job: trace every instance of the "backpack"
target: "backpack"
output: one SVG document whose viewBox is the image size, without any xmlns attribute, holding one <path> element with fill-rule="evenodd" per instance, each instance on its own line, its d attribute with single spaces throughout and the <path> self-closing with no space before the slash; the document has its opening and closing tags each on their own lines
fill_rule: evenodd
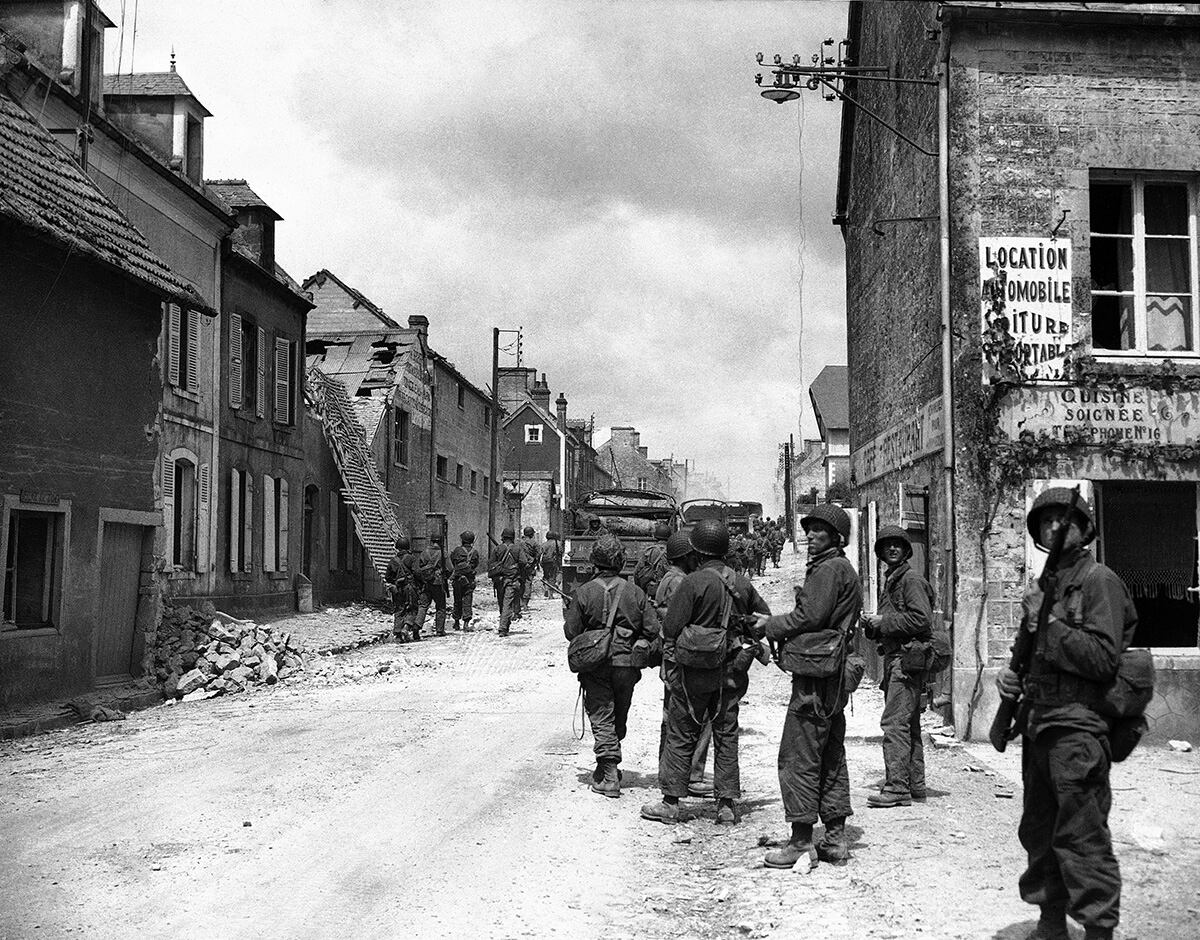
<svg viewBox="0 0 1200 940">
<path fill-rule="evenodd" d="M 488 577 L 494 580 L 504 577 L 506 568 L 513 559 L 511 548 L 502 542 L 499 548 L 503 549 L 503 554 L 493 557 L 488 566 Z"/>
<path fill-rule="evenodd" d="M 568 666 L 571 671 L 578 674 L 592 671 L 607 662 L 610 656 L 612 641 L 615 630 L 615 620 L 620 598 L 627 583 L 623 578 L 617 585 L 609 585 L 605 587 L 605 602 L 604 627 L 584 631 L 570 641 L 568 648 Z"/>
<path fill-rule="evenodd" d="M 1096 709 L 1100 714 L 1112 720 L 1112 729 L 1109 736 L 1113 762 L 1120 762 L 1128 758 L 1149 728 L 1144 713 L 1154 694 L 1155 674 L 1152 655 L 1149 649 L 1124 649 L 1119 658 L 1117 674 L 1109 684 L 1104 687 Z"/>
<path fill-rule="evenodd" d="M 436 583 L 436 574 L 438 570 L 440 558 L 436 557 L 432 558 L 428 557 L 428 549 L 418 556 L 414 569 L 414 573 L 417 580 L 424 584 L 429 584 Z"/>
<path fill-rule="evenodd" d="M 707 626 L 695 624 L 686 624 L 675 642 L 675 660 L 678 665 L 692 669 L 713 670 L 721 668 L 725 662 L 729 645 L 728 629 L 733 610 L 734 598 L 733 580 L 730 572 L 722 572 L 721 580 L 725 593 L 721 614 L 720 626 Z"/>
<path fill-rule="evenodd" d="M 647 549 L 643 555 L 634 573 L 634 580 L 637 586 L 648 592 L 651 585 L 658 583 L 666 569 L 666 549 L 664 545 L 654 545 Z"/>
</svg>

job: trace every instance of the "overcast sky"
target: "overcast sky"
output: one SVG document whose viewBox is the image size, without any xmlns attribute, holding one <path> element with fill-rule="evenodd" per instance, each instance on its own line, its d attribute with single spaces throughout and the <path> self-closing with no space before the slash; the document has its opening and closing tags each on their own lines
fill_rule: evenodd
<svg viewBox="0 0 1200 940">
<path fill-rule="evenodd" d="M 182 77 L 214 116 L 206 121 L 206 177 L 242 177 L 285 218 L 277 230 L 277 258 L 298 280 L 325 266 L 402 321 L 415 312 L 430 317 L 430 343 L 482 386 L 490 383 L 491 327 L 524 328 L 525 364 L 545 372 L 554 394 L 566 392 L 573 417 L 596 416 L 597 426 L 636 425 L 652 457 L 674 454 L 733 481 L 733 497 L 770 500 L 778 444 L 792 432 L 816 435 L 805 388 L 825 363 L 846 361 L 841 238 L 830 222 L 834 202 L 839 106 L 808 93 L 804 102 L 779 106 L 760 98 L 754 85 L 755 53 L 809 56 L 823 38 L 844 36 L 847 11 L 841 2 L 437 2 L 366 0 L 99 0 L 107 15 L 126 28 L 106 34 L 107 71 L 165 71 L 173 45 Z"/>
</svg>

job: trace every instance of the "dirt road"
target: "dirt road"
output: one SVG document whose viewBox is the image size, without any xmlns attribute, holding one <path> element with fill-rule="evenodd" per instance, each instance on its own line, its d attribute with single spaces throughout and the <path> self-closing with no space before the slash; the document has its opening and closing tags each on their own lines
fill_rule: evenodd
<svg viewBox="0 0 1200 940">
<path fill-rule="evenodd" d="M 761 869 L 761 842 L 785 835 L 775 776 L 775 754 L 789 682 L 776 669 L 756 667 L 743 715 L 744 821 L 732 829 L 712 825 L 713 806 L 695 801 L 695 820 L 671 828 L 639 820 L 640 803 L 654 798 L 661 687 L 649 671 L 638 688 L 626 746 L 624 796 L 612 801 L 587 792 L 591 740 L 578 741 L 571 724 L 578 686 L 566 669 L 559 603 L 536 600 L 533 615 L 506 641 L 489 630 L 402 646 L 375 646 L 331 660 L 304 680 L 240 696 L 157 708 L 114 724 L 84 726 L 3 745 L 0 797 L 0 937 L 609 937 L 1023 937 L 1033 917 L 1015 893 L 1022 857 L 1014 835 L 1021 793 L 1011 758 L 990 768 L 982 751 L 938 750 L 929 753 L 930 801 L 901 810 L 867 810 L 864 787 L 883 773 L 877 736 L 879 692 L 856 694 L 848 751 L 856 806 L 854 858 L 846 867 L 822 866 L 806 876 Z M 1114 827 L 1126 876 L 1125 937 L 1194 937 L 1198 847 L 1193 756 L 1146 752 L 1116 771 Z M 786 570 L 769 574 L 759 587 L 777 609 L 787 608 L 800 561 L 785 553 Z M 494 629 L 494 609 L 481 623 Z M 1159 782 L 1149 794 L 1141 778 Z"/>
</svg>

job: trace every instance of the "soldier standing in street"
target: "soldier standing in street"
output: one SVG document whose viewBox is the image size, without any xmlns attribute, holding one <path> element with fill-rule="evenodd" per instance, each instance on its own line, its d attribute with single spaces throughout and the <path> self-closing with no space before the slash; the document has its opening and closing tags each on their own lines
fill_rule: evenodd
<svg viewBox="0 0 1200 940">
<path fill-rule="evenodd" d="M 606 533 L 592 546 L 591 561 L 596 569 L 596 576 L 578 587 L 565 611 L 564 634 L 569 641 L 588 631 L 611 630 L 608 655 L 603 663 L 579 674 L 584 704 L 593 732 L 596 761 L 591 787 L 594 792 L 614 799 L 620 795 L 621 742 L 626 735 L 628 714 L 634 689 L 651 642 L 659 633 L 659 621 L 653 605 L 639 587 L 621 577 L 620 572 L 624 564 L 624 548 L 616 536 Z"/>
<path fill-rule="evenodd" d="M 666 543 L 671 533 L 670 527 L 665 523 L 655 523 L 654 531 L 655 544 L 648 546 L 644 551 L 635 568 L 633 574 L 634 582 L 645 591 L 648 596 L 655 597 L 659 582 L 669 565 Z"/>
<path fill-rule="evenodd" d="M 886 776 L 880 791 L 867 797 L 869 807 L 909 806 L 913 800 L 922 801 L 926 798 L 925 767 L 920 723 L 933 628 L 934 592 L 928 582 L 909 566 L 908 560 L 912 555 L 911 541 L 903 529 L 890 524 L 880 529 L 874 547 L 875 555 L 886 564 L 885 582 L 880 593 L 878 614 L 863 616 L 864 633 L 868 639 L 877 640 L 883 658 L 883 687 L 885 703 L 881 718 Z"/>
<path fill-rule="evenodd" d="M 782 528 L 776 522 L 770 531 L 770 550 L 773 567 L 777 569 L 780 567 L 780 562 L 782 549 L 785 542 L 785 535 Z"/>
<path fill-rule="evenodd" d="M 479 552 L 474 548 L 475 534 L 468 530 L 460 534 L 460 545 L 450 553 L 451 583 L 453 598 L 452 618 L 454 630 L 461 629 L 466 632 L 472 632 L 471 622 L 473 618 L 473 598 L 476 585 L 476 576 L 480 560 Z"/>
<path fill-rule="evenodd" d="M 532 526 L 527 526 L 523 529 L 521 541 L 516 545 L 519 585 L 517 602 L 512 619 L 522 619 L 524 610 L 531 599 L 533 577 L 539 569 L 540 553 L 535 538 L 535 531 Z"/>
<path fill-rule="evenodd" d="M 760 635 L 749 615 L 770 611 L 747 578 L 738 576 L 722 562 L 729 549 L 728 527 L 716 520 L 702 520 L 690 535 L 692 550 L 704 558 L 697 569 L 685 577 L 672 596 L 663 626 L 664 643 L 672 646 L 671 661 L 664 655 L 669 691 L 667 732 L 659 773 L 662 801 L 641 807 L 642 818 L 671 824 L 680 819 L 679 799 L 688 795 L 693 760 L 704 723 L 711 720 L 714 746 L 714 793 L 718 802 L 716 823 L 736 823 L 734 803 L 741 795 L 738 756 L 739 704 L 748 686 L 748 669 L 761 650 Z M 716 666 L 696 665 L 703 656 L 701 647 L 712 645 Z"/>
<path fill-rule="evenodd" d="M 414 557 L 411 552 L 410 541 L 407 537 L 401 536 L 395 540 L 396 553 L 390 561 L 385 574 L 385 581 L 389 585 L 394 609 L 393 632 L 394 638 L 402 642 L 406 639 L 420 639 L 415 629 L 416 599 L 415 577 L 413 571 Z"/>
<path fill-rule="evenodd" d="M 763 621 L 767 638 L 780 645 L 780 666 L 793 674 L 792 692 L 780 744 L 778 767 L 785 817 L 792 827 L 788 844 L 767 854 L 763 862 L 770 868 L 790 868 L 807 855 L 810 866 L 818 859 L 838 863 L 850 857 L 844 822 L 852 814 L 844 744 L 846 691 L 844 674 L 849 643 L 858 622 L 861 605 L 861 582 L 842 549 L 850 534 L 850 519 L 843 509 L 830 503 L 817 506 L 800 521 L 808 538 L 808 561 L 805 585 L 797 590 L 795 610 Z M 813 828 L 819 818 L 827 827 L 821 841 L 814 849 Z"/>
<path fill-rule="evenodd" d="M 654 598 L 655 606 L 661 620 L 665 619 L 671 598 L 685 577 L 697 568 L 698 560 L 691 547 L 689 536 L 680 530 L 667 537 L 666 552 L 669 565 L 658 585 Z M 713 794 L 713 785 L 705 780 L 705 771 L 712 735 L 712 722 L 708 721 L 704 724 L 692 758 L 688 787 L 689 796 L 710 798 Z M 668 676 L 668 660 L 674 661 L 674 651 L 669 641 L 663 640 L 663 662 L 660 668 L 660 676 L 664 684 L 664 702 L 660 736 L 659 759 L 661 764 L 666 744 L 668 722 L 670 711 L 670 686 L 667 682 Z"/>
<path fill-rule="evenodd" d="M 435 608 L 435 631 L 437 636 L 445 636 L 445 626 L 447 610 L 446 586 L 448 574 L 442 536 L 439 532 L 429 535 L 429 545 L 417 556 L 413 569 L 416 576 L 417 590 L 416 635 L 423 627 L 431 603 Z"/>
<path fill-rule="evenodd" d="M 517 549 L 514 544 L 515 534 L 513 528 L 505 528 L 501 534 L 501 542 L 493 545 L 489 557 L 488 574 L 493 583 L 499 610 L 498 636 L 505 636 L 509 634 L 514 608 L 518 600 L 519 585 L 517 555 Z"/>
<path fill-rule="evenodd" d="M 1055 600 L 1045 630 L 1039 631 L 1029 673 L 1023 678 L 1006 666 L 996 677 L 1001 696 L 1010 699 L 1023 695 L 1028 709 L 1022 752 L 1024 803 L 1018 836 L 1028 855 L 1028 867 L 1019 881 L 1022 900 L 1039 906 L 1042 914 L 1030 940 L 1068 940 L 1067 914 L 1085 926 L 1085 940 L 1110 940 L 1118 923 L 1121 879 L 1107 822 L 1112 800 L 1109 776 L 1111 767 L 1110 722 L 1093 708 L 1117 672 L 1120 655 L 1130 646 L 1137 624 L 1136 610 L 1123 582 L 1110 568 L 1095 561 L 1087 546 L 1096 534 L 1091 507 L 1081 500 L 1069 515 L 1072 490 L 1050 487 L 1036 498 L 1027 517 L 1027 528 L 1039 548 L 1046 552 L 1061 525 L 1069 526 L 1058 563 Z M 1036 583 L 1024 598 L 1023 631 L 1040 610 L 1043 595 Z"/>
<path fill-rule="evenodd" d="M 558 587 L 558 579 L 562 561 L 563 551 L 562 543 L 557 532 L 551 530 L 546 533 L 546 539 L 542 549 L 541 564 L 545 598 L 550 598 L 555 595 L 551 587 Z"/>
</svg>

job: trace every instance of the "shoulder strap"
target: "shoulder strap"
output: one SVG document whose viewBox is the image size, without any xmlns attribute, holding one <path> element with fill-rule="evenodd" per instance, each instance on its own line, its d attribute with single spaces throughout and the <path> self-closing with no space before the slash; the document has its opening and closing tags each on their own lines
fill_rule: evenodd
<svg viewBox="0 0 1200 940">
<path fill-rule="evenodd" d="M 628 582 L 622 578 L 618 585 L 605 585 L 605 628 L 611 632 L 614 628 L 616 614 L 619 606 L 619 601 Z"/>
<path fill-rule="evenodd" d="M 720 574 L 722 584 L 725 590 L 725 595 L 721 620 L 721 628 L 727 631 L 731 617 L 735 599 L 734 580 L 733 573 L 727 570 Z"/>
</svg>

